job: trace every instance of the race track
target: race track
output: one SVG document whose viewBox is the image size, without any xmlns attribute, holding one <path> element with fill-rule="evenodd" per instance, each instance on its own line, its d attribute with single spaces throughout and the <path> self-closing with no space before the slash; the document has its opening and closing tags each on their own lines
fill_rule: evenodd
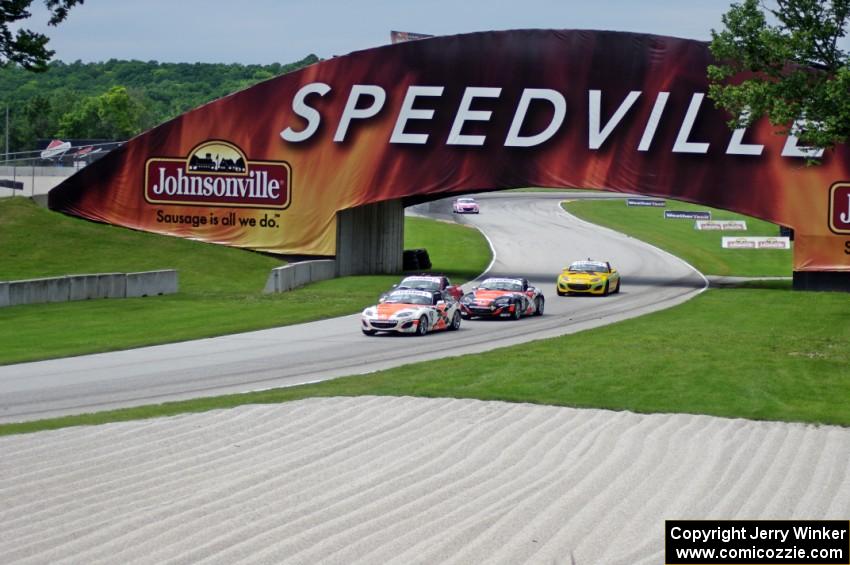
<svg viewBox="0 0 850 565">
<path fill-rule="evenodd" d="M 0 437 L 0 564 L 318 563 L 479 564 L 651 565 L 664 562 L 664 519 L 845 520 L 850 512 L 850 429 L 681 414 L 646 414 L 449 398 L 314 398 L 272 405 L 248 405 L 226 410 Z M 497 216 L 532 219 L 567 238 L 533 248 L 553 262 L 604 252 L 625 271 L 623 294 L 604 299 L 556 298 L 550 282 L 545 288 L 551 304 L 543 319 L 468 323 L 455 335 L 464 351 L 492 346 L 476 336 L 502 341 L 573 331 L 686 299 L 701 287 L 701 278 L 661 253 L 614 234 L 592 235 L 595 230 L 558 212 L 555 200 L 496 197 L 486 199 L 485 214 L 467 219 L 488 231 L 499 254 L 493 270 L 532 266 L 530 251 L 508 243 L 538 228 L 505 227 Z M 337 329 L 336 340 L 305 346 L 309 339 L 301 336 L 291 345 L 262 332 L 126 353 L 154 366 L 126 380 L 141 383 L 168 366 L 152 359 L 166 350 L 203 391 L 202 371 L 214 372 L 215 343 L 229 348 L 217 359 L 232 364 L 215 379 L 252 373 L 235 371 L 240 346 L 255 354 L 258 370 L 275 371 L 264 363 L 278 363 L 279 383 L 288 382 L 289 350 L 315 356 L 336 346 L 347 352 L 361 347 L 363 363 L 401 363 L 387 351 L 417 348 L 419 356 L 459 353 L 439 334 L 422 338 L 364 338 L 358 332 L 356 316 L 314 324 Z M 106 377 L 136 371 L 131 359 L 115 354 L 63 361 L 76 368 L 68 388 L 70 410 L 84 408 L 80 393 L 108 383 L 132 401 L 132 389 Z M 42 378 L 51 404 L 61 398 L 61 364 L 34 364 L 20 367 L 45 367 Z M 86 362 L 100 377 L 83 382 Z M 253 380 L 233 378 L 234 386 L 255 387 Z M 204 349 L 187 357 L 179 351 L 190 346 Z M 552 280 L 542 267 L 541 282 Z M 179 368 L 166 373 L 178 380 Z"/>
<path fill-rule="evenodd" d="M 483 351 L 512 344 L 579 331 L 678 304 L 705 288 L 705 279 L 689 266 L 668 254 L 632 238 L 585 223 L 563 212 L 558 204 L 562 199 L 586 197 L 578 193 L 502 193 L 481 195 L 482 214 L 462 217 L 461 221 L 478 226 L 489 239 L 497 255 L 489 273 L 521 275 L 542 288 L 547 299 L 545 316 L 515 321 L 466 321 L 459 332 L 430 334 L 423 338 L 381 335 L 370 338 L 361 334 L 357 315 L 280 328 L 132 350 L 0 367 L 0 422 L 21 421 L 204 396 L 274 388 L 368 372 L 412 362 Z M 590 257 L 611 261 L 623 273 L 622 293 L 606 297 L 557 297 L 553 281 L 561 268 L 570 261 Z M 437 216 L 449 217 L 449 204 L 445 201 L 417 207 Z"/>
</svg>

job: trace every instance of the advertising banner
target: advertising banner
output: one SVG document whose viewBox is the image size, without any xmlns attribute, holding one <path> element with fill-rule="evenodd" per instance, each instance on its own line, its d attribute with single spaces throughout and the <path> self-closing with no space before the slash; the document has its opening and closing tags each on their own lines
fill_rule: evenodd
<svg viewBox="0 0 850 565">
<path fill-rule="evenodd" d="M 664 211 L 664 219 L 694 219 L 711 220 L 711 211 Z"/>
<path fill-rule="evenodd" d="M 642 199 L 634 199 L 630 198 L 626 200 L 627 206 L 642 207 L 666 207 L 666 200 Z"/>
<path fill-rule="evenodd" d="M 790 239 L 787 237 L 722 237 L 722 248 L 733 249 L 791 249 Z"/>
<path fill-rule="evenodd" d="M 696 220 L 693 227 L 697 230 L 733 231 L 747 231 L 747 226 L 746 221 L 718 220 Z"/>
<path fill-rule="evenodd" d="M 729 118 L 707 99 L 706 66 L 713 61 L 704 42 L 643 34 L 577 30 L 522 30 L 435 37 L 355 52 L 281 76 L 200 107 L 141 135 L 75 174 L 50 193 L 50 208 L 98 221 L 267 252 L 304 255 L 335 255 L 337 214 L 342 210 L 385 201 L 417 202 L 470 192 L 532 186 L 602 189 L 661 199 L 671 198 L 742 213 L 795 229 L 795 270 L 850 271 L 850 161 L 845 146 L 823 154 L 820 165 L 806 166 L 811 151 L 799 146 L 795 137 L 780 137 L 766 121 L 731 132 L 726 125 Z"/>
</svg>

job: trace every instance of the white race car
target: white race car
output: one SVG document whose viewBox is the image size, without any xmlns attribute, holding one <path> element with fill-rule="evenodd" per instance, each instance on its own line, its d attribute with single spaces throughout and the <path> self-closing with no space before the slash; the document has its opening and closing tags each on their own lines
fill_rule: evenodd
<svg viewBox="0 0 850 565">
<path fill-rule="evenodd" d="M 361 316 L 361 331 L 367 335 L 374 335 L 378 332 L 414 333 L 421 336 L 433 330 L 456 330 L 460 328 L 461 316 L 458 303 L 454 300 L 444 300 L 441 291 L 400 288 L 390 292 L 382 298 L 380 303 L 365 309 Z"/>
</svg>

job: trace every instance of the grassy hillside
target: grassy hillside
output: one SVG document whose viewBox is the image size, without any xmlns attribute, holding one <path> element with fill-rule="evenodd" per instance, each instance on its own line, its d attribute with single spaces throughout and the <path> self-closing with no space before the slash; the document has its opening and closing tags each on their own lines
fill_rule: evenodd
<svg viewBox="0 0 850 565">
<path fill-rule="evenodd" d="M 117 300 L 102 300 L 0 308 L 0 360 L 1 364 L 172 342 L 290 324 L 356 312 L 374 301 L 377 295 L 399 279 L 395 276 L 362 276 L 326 281 L 287 293 L 268 295 L 261 294 L 270 270 L 283 263 L 278 259 L 244 250 L 140 232 L 81 220 L 39 208 L 26 198 L 0 199 L 0 280 L 101 272 L 125 272 L 171 268 L 179 270 L 180 291 L 177 295 Z M 485 239 L 473 228 L 410 217 L 406 223 L 406 248 L 428 248 L 434 268 L 461 282 L 478 275 L 490 261 L 490 251 Z"/>
<path fill-rule="evenodd" d="M 773 224 L 731 212 L 693 204 L 668 200 L 666 208 L 628 207 L 623 200 L 606 201 L 574 201 L 563 205 L 567 211 L 592 223 L 602 225 L 650 243 L 668 251 L 686 260 L 706 275 L 741 276 L 792 276 L 792 250 L 765 250 L 721 249 L 722 236 L 778 236 L 778 227 Z M 674 219 L 664 219 L 663 210 L 707 210 L 712 212 L 712 218 L 720 220 L 746 220 L 748 231 L 723 232 L 694 230 L 694 220 Z"/>
</svg>

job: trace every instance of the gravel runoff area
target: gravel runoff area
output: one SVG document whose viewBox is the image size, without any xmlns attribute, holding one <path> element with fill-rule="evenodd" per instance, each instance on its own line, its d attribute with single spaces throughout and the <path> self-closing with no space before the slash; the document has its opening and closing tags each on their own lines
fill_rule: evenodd
<svg viewBox="0 0 850 565">
<path fill-rule="evenodd" d="M 404 563 L 475 563 L 662 564 L 664 519 L 846 519 L 850 514 L 850 429 L 677 414 L 638 415 L 633 413 L 453 399 L 360 397 L 305 400 L 275 405 L 259 405 L 158 419 L 0 437 L 0 563 Z"/>
</svg>

